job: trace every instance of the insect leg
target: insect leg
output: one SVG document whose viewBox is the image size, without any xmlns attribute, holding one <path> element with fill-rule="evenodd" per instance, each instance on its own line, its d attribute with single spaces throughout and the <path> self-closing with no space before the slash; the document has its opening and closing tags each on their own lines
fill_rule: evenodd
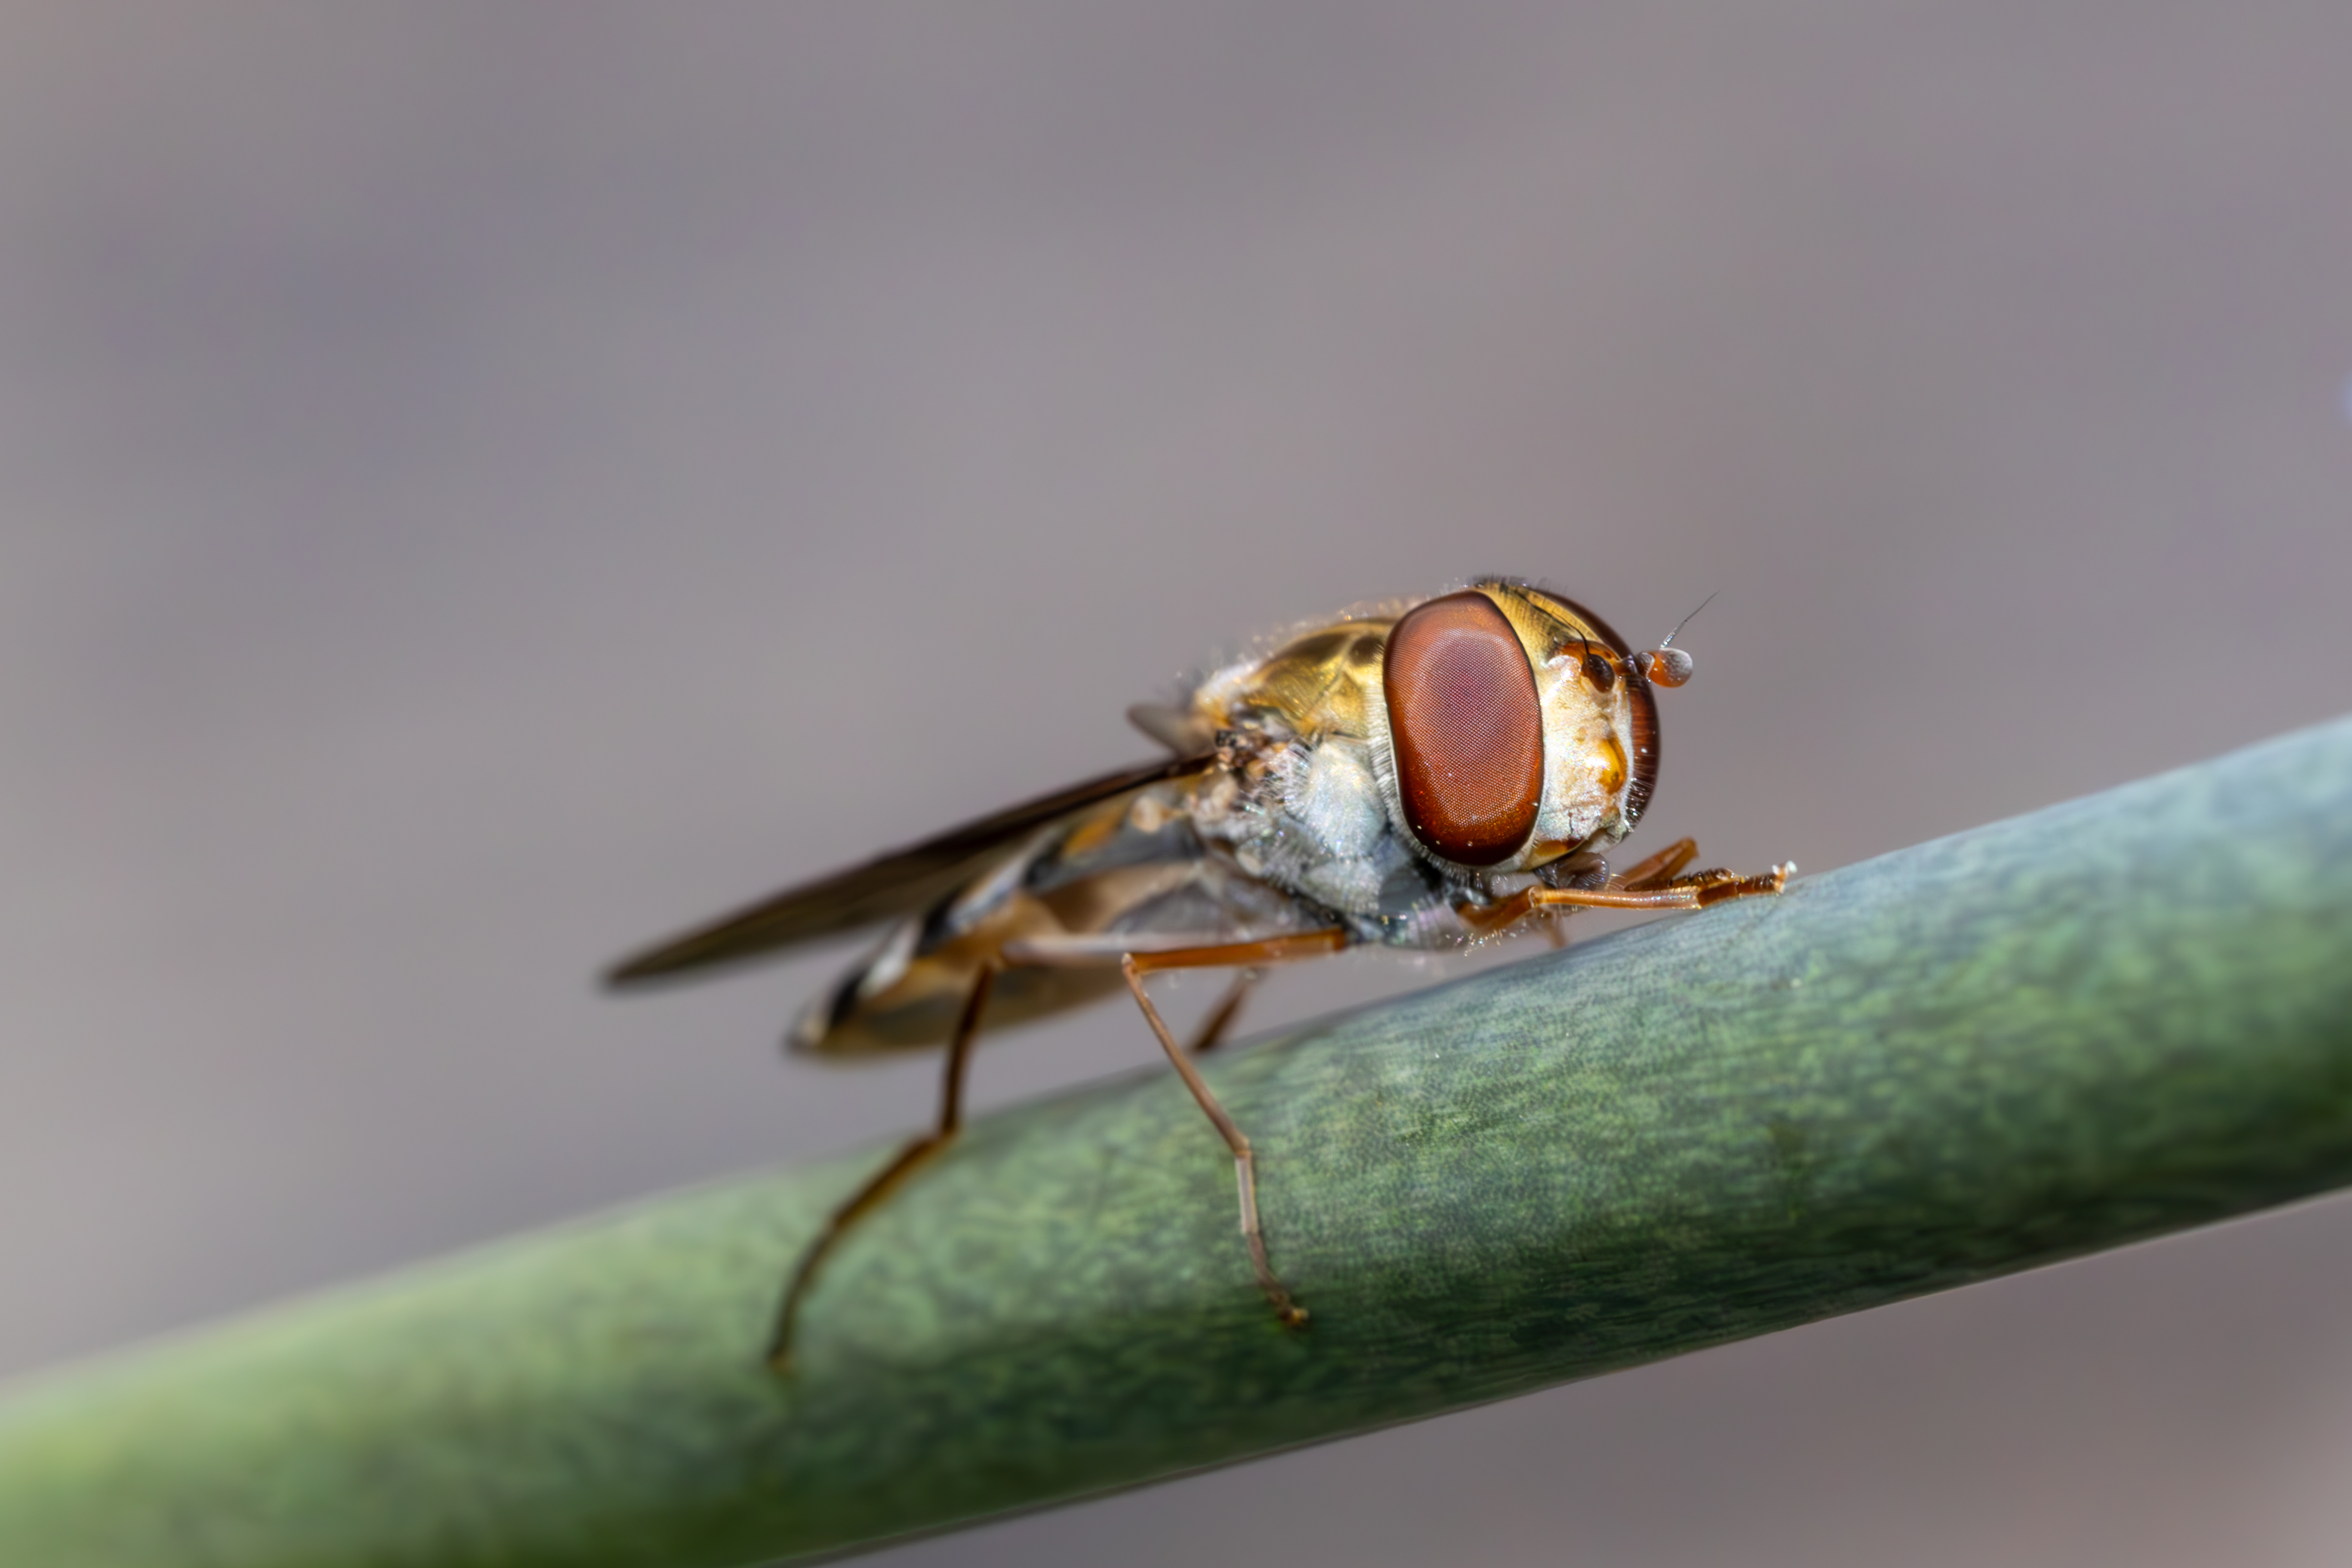
<svg viewBox="0 0 2352 1568">
<path fill-rule="evenodd" d="M 1346 931 L 1334 927 L 1253 941 L 1184 945 L 1181 938 L 1166 938 L 1170 945 L 1152 948 L 1137 948 L 1132 936 L 1108 936 L 1066 938 L 1027 938 L 1006 944 L 1000 953 L 1008 964 L 1045 967 L 1080 967 L 1117 962 L 1150 1027 L 1187 1087 L 1234 1155 L 1243 1231 L 1259 1286 L 1286 1326 L 1301 1326 L 1308 1317 L 1271 1268 L 1256 1208 L 1255 1159 L 1251 1143 L 1217 1101 L 1168 1028 L 1143 988 L 1142 976 L 1153 970 L 1198 967 L 1250 967 L 1336 953 L 1349 945 Z"/>
<path fill-rule="evenodd" d="M 1188 1053 L 1196 1056 L 1215 1049 L 1224 1039 L 1251 991 L 1261 977 L 1259 971 L 1253 968 L 1244 968 L 1238 971 L 1223 997 L 1199 1027 L 1188 1049 Z"/>
<path fill-rule="evenodd" d="M 961 1014 L 947 1056 L 939 1118 L 933 1132 L 911 1140 L 889 1164 L 833 1212 L 825 1228 L 801 1256 L 780 1305 L 767 1358 L 771 1369 L 781 1375 L 791 1371 L 793 1337 L 799 1309 L 822 1263 L 856 1222 L 875 1208 L 910 1175 L 954 1139 L 960 1129 L 962 1090 L 972 1044 L 997 972 L 995 964 L 981 967 Z"/>
<path fill-rule="evenodd" d="M 1491 905 L 1458 905 L 1456 914 L 1475 931 L 1494 931 L 1514 925 L 1538 909 L 1560 906 L 1634 909 L 1698 908 L 1738 898 L 1779 894 L 1796 867 L 1789 862 L 1762 875 L 1744 877 L 1718 869 L 1637 886 L 1612 885 L 1593 889 L 1530 887 Z"/>
<path fill-rule="evenodd" d="M 1168 1029 L 1142 984 L 1143 974 L 1155 969 L 1220 966 L 1233 962 L 1268 961 L 1337 949 L 1345 944 L 1345 934 L 1336 931 L 1262 942 L 1127 955 L 1121 958 L 1121 972 L 1153 1032 L 1191 1093 L 1228 1145 L 1234 1157 L 1241 1227 L 1259 1287 L 1285 1327 L 1303 1326 L 1309 1316 L 1272 1269 L 1256 1206 L 1255 1158 L 1252 1144 L 1218 1101 Z"/>
<path fill-rule="evenodd" d="M 1640 892 L 1686 894 L 1696 908 L 1739 898 L 1771 895 L 1783 892 L 1788 879 L 1797 872 L 1793 861 L 1774 866 L 1769 873 L 1748 877 L 1719 867 L 1650 881 L 1640 885 Z"/>
<path fill-rule="evenodd" d="M 1633 891 L 1641 891 L 1671 882 L 1697 854 L 1697 847 L 1695 839 L 1685 837 L 1610 879 L 1612 885 Z"/>
<path fill-rule="evenodd" d="M 1613 877 L 1610 886 L 1595 889 L 1535 887 L 1517 896 L 1528 900 L 1529 907 L 1559 905 L 1612 908 L 1699 908 L 1738 898 L 1780 894 L 1796 867 L 1788 862 L 1760 875 L 1744 877 L 1718 867 L 1686 876 L 1654 877 L 1620 885 Z"/>
</svg>

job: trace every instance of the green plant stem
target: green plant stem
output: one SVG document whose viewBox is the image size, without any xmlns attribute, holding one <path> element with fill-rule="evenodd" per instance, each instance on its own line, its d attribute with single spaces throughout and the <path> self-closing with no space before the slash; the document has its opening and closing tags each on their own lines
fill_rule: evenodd
<svg viewBox="0 0 2352 1568">
<path fill-rule="evenodd" d="M 1787 894 L 1666 920 L 1303 1029 L 1210 1063 L 1207 1075 L 1256 1145 L 1273 1260 L 1315 1315 L 1300 1333 L 1273 1323 L 1235 1235 L 1232 1165 L 1172 1074 L 1126 1079 L 982 1119 L 847 1241 L 806 1303 L 795 1378 L 770 1378 L 759 1357 L 784 1267 L 883 1151 L 676 1196 L 22 1386 L 0 1408 L 0 1562 L 57 1568 L 519 1564 L 704 1568 L 842 1551 L 1492 1399 L 2255 1210 L 2352 1180 L 2352 720 L 1798 883 Z M 1131 1014 L 1104 1009 L 1102 1030 L 1139 1032 Z"/>
</svg>

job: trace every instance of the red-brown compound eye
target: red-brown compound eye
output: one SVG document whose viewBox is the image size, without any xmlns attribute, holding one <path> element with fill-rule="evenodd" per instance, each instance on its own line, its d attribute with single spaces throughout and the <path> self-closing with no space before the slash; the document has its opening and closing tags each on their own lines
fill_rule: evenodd
<svg viewBox="0 0 2352 1568">
<path fill-rule="evenodd" d="M 1412 831 L 1432 852 L 1462 864 L 1486 865 L 1506 860 L 1528 839 L 1538 814 L 1543 772 L 1543 737 L 1540 705 L 1528 656 L 1502 612 L 1484 594 L 1467 591 L 1432 601 L 1407 613 L 1391 632 L 1384 658 L 1384 684 L 1400 796 Z"/>
</svg>

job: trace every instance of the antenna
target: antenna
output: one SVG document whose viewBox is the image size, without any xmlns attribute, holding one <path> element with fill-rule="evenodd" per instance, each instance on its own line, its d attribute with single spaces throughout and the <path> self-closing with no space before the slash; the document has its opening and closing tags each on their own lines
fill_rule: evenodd
<svg viewBox="0 0 2352 1568">
<path fill-rule="evenodd" d="M 1711 603 L 1714 598 L 1719 596 L 1719 589 L 1702 601 L 1701 604 L 1687 614 L 1659 645 L 1661 651 L 1671 647 L 1675 640 L 1688 624 L 1693 620 Z"/>
<path fill-rule="evenodd" d="M 1685 684 L 1691 676 L 1695 664 L 1688 653 L 1672 646 L 1675 639 L 1717 595 L 1712 592 L 1697 608 L 1691 612 L 1656 648 L 1641 655 L 1635 663 L 1644 678 L 1659 685 L 1673 687 Z"/>
</svg>

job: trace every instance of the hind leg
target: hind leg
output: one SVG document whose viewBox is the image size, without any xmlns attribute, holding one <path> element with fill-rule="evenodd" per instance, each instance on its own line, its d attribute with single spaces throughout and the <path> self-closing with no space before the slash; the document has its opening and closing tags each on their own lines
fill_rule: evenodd
<svg viewBox="0 0 2352 1568">
<path fill-rule="evenodd" d="M 793 1337 L 799 1310 L 823 1262 L 858 1220 L 875 1209 L 904 1181 L 952 1141 L 960 1130 L 962 1092 L 971 1046 L 997 971 L 992 965 L 980 969 L 949 1046 L 939 1118 L 932 1132 L 910 1141 L 890 1163 L 831 1214 L 825 1228 L 801 1256 L 781 1303 L 766 1359 L 772 1370 L 782 1375 L 791 1371 Z"/>
</svg>

